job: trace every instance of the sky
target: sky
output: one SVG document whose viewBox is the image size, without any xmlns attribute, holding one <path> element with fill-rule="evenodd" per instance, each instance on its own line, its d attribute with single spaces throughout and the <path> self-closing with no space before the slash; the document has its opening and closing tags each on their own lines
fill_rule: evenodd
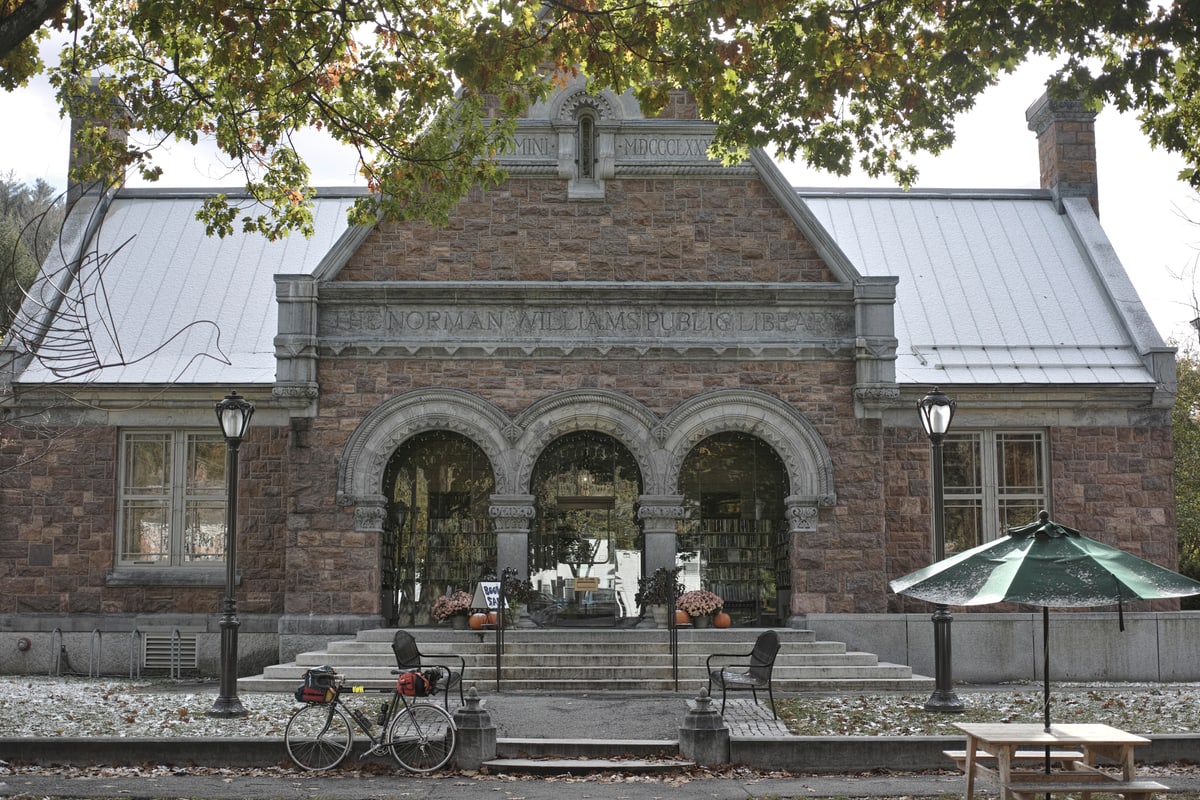
<svg viewBox="0 0 1200 800">
<path fill-rule="evenodd" d="M 1151 149 L 1134 116 L 1104 109 L 1096 120 L 1100 221 L 1162 337 L 1183 344 L 1196 341 L 1189 321 L 1198 316 L 1194 275 L 1200 259 L 1200 196 L 1177 178 L 1183 162 L 1179 156 Z M 957 120 L 955 146 L 937 157 L 923 156 L 915 160 L 921 172 L 916 187 L 993 189 L 1038 188 L 1039 172 L 1036 137 L 1026 126 L 1024 112 L 1041 94 L 1052 65 L 1045 61 L 1030 62 L 982 94 L 974 109 Z M 24 89 L 0 95 L 0 173 L 29 183 L 39 177 L 59 189 L 65 188 L 70 121 L 60 118 L 49 84 L 40 79 Z M 204 151 L 177 145 L 161 160 L 165 175 L 155 185 L 163 187 L 239 186 L 238 180 Z M 345 186 L 356 184 L 353 160 L 327 141 L 313 136 L 307 156 L 316 186 Z M 841 178 L 791 164 L 780 164 L 784 173 L 795 186 L 838 186 L 853 188 L 895 185 L 887 179 L 871 179 L 863 175 Z"/>
</svg>

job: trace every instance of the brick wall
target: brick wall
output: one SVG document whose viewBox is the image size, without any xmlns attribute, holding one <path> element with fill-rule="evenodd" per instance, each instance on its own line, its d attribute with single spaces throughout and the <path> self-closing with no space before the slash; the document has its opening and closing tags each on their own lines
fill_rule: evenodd
<svg viewBox="0 0 1200 800">
<path fill-rule="evenodd" d="M 1049 429 L 1051 518 L 1083 534 L 1169 568 L 1177 569 L 1177 545 L 1175 533 L 1172 437 L 1170 427 L 1060 426 Z M 884 483 L 886 490 L 889 580 L 928 565 L 931 557 L 929 443 L 921 430 L 890 430 L 886 439 L 888 471 Z M 923 602 L 890 595 L 887 606 L 889 611 L 912 611 L 928 608 Z M 1178 609 L 1177 601 L 1129 604 L 1140 611 Z M 1003 605 L 978 607 L 978 611 L 1006 610 Z"/>
<path fill-rule="evenodd" d="M 289 459 L 295 502 L 290 539 L 298 547 L 289 547 L 288 614 L 369 613 L 377 610 L 378 542 L 374 535 L 354 531 L 351 512 L 334 506 L 337 464 L 328 454 L 340 452 L 350 434 L 373 407 L 403 391 L 432 387 L 456 388 L 478 394 L 514 416 L 542 398 L 570 389 L 601 388 L 622 392 L 663 417 L 685 400 L 708 390 L 730 387 L 753 388 L 769 392 L 798 408 L 817 428 L 831 449 L 839 454 L 835 461 L 840 507 L 823 510 L 820 531 L 806 536 L 804 546 L 793 555 L 796 571 L 794 611 L 881 611 L 887 586 L 884 577 L 885 536 L 878 423 L 853 421 L 850 400 L 853 365 L 810 362 L 652 361 L 421 360 L 389 362 L 328 358 L 321 360 L 322 410 L 305 435 L 310 447 Z"/>
<path fill-rule="evenodd" d="M 565 182 L 558 180 L 515 179 L 490 192 L 471 191 L 444 228 L 418 223 L 380 225 L 341 271 L 341 281 L 435 280 L 440 281 L 765 281 L 828 282 L 834 277 L 761 182 L 720 179 L 609 180 L 606 201 L 593 203 L 567 202 Z"/>
<path fill-rule="evenodd" d="M 119 429 L 107 427 L 78 426 L 53 429 L 4 428 L 0 448 L 0 575 L 6 590 L 0 594 L 0 613 L 43 613 L 66 614 L 105 613 L 217 613 L 223 589 L 176 586 L 107 586 L 105 578 L 114 568 Z M 247 613 L 274 613 L 282 610 L 284 505 L 286 489 L 282 474 L 285 461 L 286 434 L 262 426 L 252 430 L 242 449 L 242 477 L 239 496 L 239 566 L 242 577 L 238 610 Z"/>
</svg>

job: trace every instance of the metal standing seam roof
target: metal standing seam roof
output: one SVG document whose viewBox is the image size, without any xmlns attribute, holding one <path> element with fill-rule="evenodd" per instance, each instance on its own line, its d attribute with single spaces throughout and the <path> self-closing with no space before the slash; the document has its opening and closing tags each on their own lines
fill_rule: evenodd
<svg viewBox="0 0 1200 800">
<path fill-rule="evenodd" d="M 799 196 L 863 276 L 898 276 L 895 322 L 898 342 L 897 380 L 905 384 L 1155 384 L 1120 307 L 1111 297 L 1125 297 L 1124 310 L 1140 307 L 1130 286 L 1114 287 L 1046 193 L 869 193 L 828 190 L 797 190 Z M 271 384 L 275 378 L 274 338 L 277 326 L 274 274 L 312 274 L 349 227 L 345 215 L 357 192 L 318 196 L 314 209 L 314 236 L 294 235 L 272 243 L 253 233 L 210 238 L 195 219 L 203 194 L 135 192 L 116 197 L 89 247 L 96 265 L 83 269 L 84 305 L 98 369 L 65 377 L 35 359 L 17 379 L 32 384 L 65 380 L 125 384 Z"/>
<path fill-rule="evenodd" d="M 272 384 L 276 378 L 275 339 L 277 325 L 274 274 L 311 274 L 348 227 L 346 215 L 354 196 L 318 197 L 314 204 L 314 235 L 308 239 L 298 233 L 273 242 L 257 234 L 235 233 L 224 238 L 206 236 L 204 226 L 194 218 L 205 195 L 135 192 L 116 196 L 88 248 L 90 255 L 81 271 L 79 284 L 97 367 L 73 376 L 55 375 L 53 362 L 34 360 L 17 379 L 22 383 L 44 383 L 64 380 L 124 384 Z"/>
<path fill-rule="evenodd" d="M 895 322 L 898 345 L 896 370 L 898 382 L 928 385 L 949 384 L 1155 384 L 1127 320 L 1111 298 L 1127 287 L 1111 287 L 1089 253 L 1080 243 L 1067 216 L 1057 212 L 1054 202 L 1043 192 L 995 194 L 936 192 L 839 193 L 823 190 L 798 190 L 799 195 L 863 276 L 898 276 Z"/>
</svg>

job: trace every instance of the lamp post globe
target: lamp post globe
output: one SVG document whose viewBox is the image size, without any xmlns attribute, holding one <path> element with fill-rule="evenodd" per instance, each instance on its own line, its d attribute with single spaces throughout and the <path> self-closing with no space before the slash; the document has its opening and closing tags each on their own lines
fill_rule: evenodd
<svg viewBox="0 0 1200 800">
<path fill-rule="evenodd" d="M 935 387 L 918 402 L 918 410 L 923 428 L 931 444 L 931 463 L 933 542 L 933 557 L 935 562 L 945 559 L 944 479 L 943 472 L 943 442 L 953 419 L 957 403 Z M 935 689 L 924 705 L 925 710 L 961 713 L 965 708 L 953 689 L 951 660 L 952 650 L 952 637 L 951 632 L 952 616 L 945 605 L 937 604 L 932 618 L 934 634 Z"/>
<path fill-rule="evenodd" d="M 226 569 L 225 594 L 222 605 L 221 633 L 220 680 L 219 694 L 207 716 L 228 718 L 248 715 L 237 694 L 238 630 L 240 623 L 237 616 L 236 599 L 236 537 L 239 449 L 254 411 L 254 405 L 233 391 L 215 405 L 215 412 L 227 445 L 227 461 L 226 470 L 227 486 L 226 531 Z"/>
</svg>

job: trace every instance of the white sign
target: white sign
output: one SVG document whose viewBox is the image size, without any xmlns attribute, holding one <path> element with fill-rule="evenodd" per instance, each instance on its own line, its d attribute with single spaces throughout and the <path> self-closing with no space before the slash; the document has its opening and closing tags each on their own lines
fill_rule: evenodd
<svg viewBox="0 0 1200 800">
<path fill-rule="evenodd" d="M 488 581 L 477 584 L 472 603 L 473 608 L 486 608 L 490 610 L 498 610 L 500 590 L 500 582 L 496 581 Z"/>
</svg>

